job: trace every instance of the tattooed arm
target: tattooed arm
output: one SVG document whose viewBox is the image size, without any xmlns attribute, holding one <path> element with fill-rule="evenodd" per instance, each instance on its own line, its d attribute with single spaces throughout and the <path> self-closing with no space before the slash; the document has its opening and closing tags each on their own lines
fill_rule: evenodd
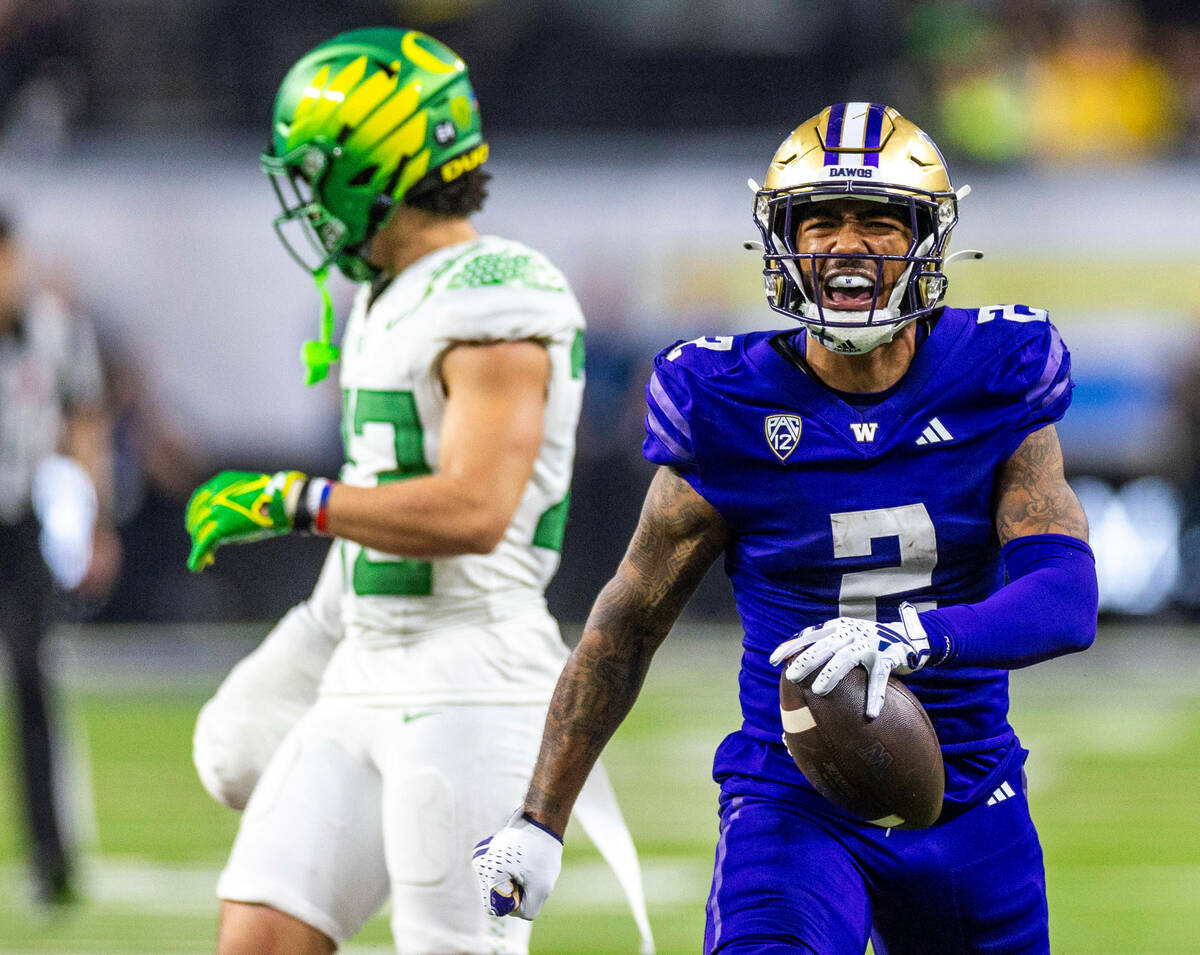
<svg viewBox="0 0 1200 955">
<path fill-rule="evenodd" d="M 995 522 L 1001 546 L 1017 538 L 1037 534 L 1061 534 L 1087 541 L 1088 527 L 1085 514 L 1075 494 L 1065 480 L 1062 453 L 1054 425 L 1049 425 L 1027 436 L 1005 464 L 999 480 L 996 501 Z"/>
<path fill-rule="evenodd" d="M 996 492 L 995 524 L 1003 552 L 1009 583 L 979 603 L 957 605 L 921 612 L 920 618 L 930 642 L 934 664 L 1016 668 L 1087 648 L 1095 638 L 1098 596 L 1094 559 L 1086 541 L 1089 530 L 1083 509 L 1064 477 L 1062 453 L 1052 424 L 1028 435 L 1003 466 Z"/>
<path fill-rule="evenodd" d="M 653 656 L 706 571 L 725 546 L 728 532 L 720 515 L 673 469 L 662 467 L 650 486 L 634 536 L 615 575 L 600 593 L 589 616 L 580 641 L 560 677 L 549 707 L 541 748 L 524 806 L 527 814 L 557 832 L 563 832 L 575 800 L 602 749 L 634 703 Z"/>
</svg>

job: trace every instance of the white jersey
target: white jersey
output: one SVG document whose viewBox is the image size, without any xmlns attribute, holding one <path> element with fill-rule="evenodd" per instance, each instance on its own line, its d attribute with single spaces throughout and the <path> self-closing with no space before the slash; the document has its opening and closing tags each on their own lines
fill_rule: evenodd
<svg viewBox="0 0 1200 955">
<path fill-rule="evenodd" d="M 322 692 L 386 697 L 394 703 L 453 698 L 480 701 L 513 700 L 514 684 L 528 684 L 533 696 L 545 699 L 565 656 L 560 641 L 531 636 L 528 645 L 467 647 L 456 634 L 453 667 L 432 644 L 437 634 L 482 628 L 533 613 L 545 617 L 544 590 L 559 563 L 583 387 L 583 315 L 562 274 L 537 252 L 517 242 L 486 236 L 434 251 L 403 271 L 371 303 L 369 287 L 362 288 L 354 304 L 342 343 L 343 437 L 347 459 L 339 480 L 361 487 L 436 473 L 446 397 L 435 365 L 453 343 L 533 339 L 545 344 L 551 363 L 542 442 L 531 478 L 500 544 L 490 553 L 420 560 L 388 554 L 339 539 L 343 576 L 341 613 L 345 636 L 326 675 Z M 484 662 L 467 660 L 482 653 Z"/>
</svg>

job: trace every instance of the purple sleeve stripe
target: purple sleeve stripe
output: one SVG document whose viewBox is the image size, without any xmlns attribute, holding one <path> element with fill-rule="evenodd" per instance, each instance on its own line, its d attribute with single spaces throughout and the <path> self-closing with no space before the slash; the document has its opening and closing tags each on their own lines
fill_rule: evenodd
<svg viewBox="0 0 1200 955">
<path fill-rule="evenodd" d="M 1051 341 L 1042 375 L 1036 384 L 1027 392 L 1026 401 L 1028 405 L 1033 406 L 1045 402 L 1039 400 L 1043 394 L 1054 382 L 1059 373 L 1062 363 L 1064 352 L 1064 345 L 1060 334 L 1054 326 L 1050 326 Z M 1060 387 L 1057 391 L 1062 392 Z"/>
<path fill-rule="evenodd" d="M 1070 384 L 1069 379 L 1065 378 L 1057 384 L 1058 385 L 1042 398 L 1037 407 L 1046 407 L 1052 404 Z"/>
<path fill-rule="evenodd" d="M 665 390 L 656 372 L 650 378 L 649 391 L 654 401 L 665 415 L 667 419 L 684 438 L 690 441 L 691 437 L 690 425 Z"/>
<path fill-rule="evenodd" d="M 645 418 L 646 429 L 681 463 L 688 464 L 694 463 L 694 457 L 692 453 L 680 445 L 666 430 L 658 420 L 652 408 Z"/>
</svg>

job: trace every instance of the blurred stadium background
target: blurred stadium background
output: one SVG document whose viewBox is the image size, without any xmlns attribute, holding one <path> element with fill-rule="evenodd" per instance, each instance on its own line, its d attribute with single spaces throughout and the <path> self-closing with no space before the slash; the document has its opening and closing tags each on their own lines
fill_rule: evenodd
<svg viewBox="0 0 1200 955">
<path fill-rule="evenodd" d="M 0 0 L 0 206 L 12 212 L 44 275 L 97 323 L 106 355 L 117 440 L 117 508 L 126 561 L 117 589 L 100 605 L 64 600 L 58 651 L 78 823 L 90 852 L 86 901 L 72 913 L 39 919 L 23 898 L 20 827 L 10 791 L 0 826 L 0 952 L 173 952 L 209 950 L 215 930 L 210 888 L 235 826 L 233 815 L 207 802 L 189 767 L 190 720 L 225 668 L 313 585 L 325 544 L 297 539 L 227 550 L 205 575 L 188 575 L 181 508 L 193 484 L 219 466 L 298 467 L 329 474 L 340 464 L 336 382 L 304 389 L 298 347 L 317 327 L 318 296 L 273 237 L 274 198 L 256 167 L 276 85 L 297 55 L 342 29 L 375 24 L 411 25 L 434 33 L 468 60 L 491 142 L 494 183 L 480 228 L 534 243 L 566 270 L 588 314 L 587 393 L 563 566 L 549 593 L 553 610 L 576 625 L 623 551 L 651 470 L 640 458 L 641 392 L 653 353 L 675 340 L 775 324 L 762 299 L 747 189 L 790 128 L 833 100 L 884 100 L 924 127 L 942 146 L 958 184 L 972 185 L 954 247 L 984 249 L 984 261 L 951 266 L 951 304 L 1024 303 L 1048 308 L 1074 354 L 1075 404 L 1060 429 L 1069 475 L 1088 511 L 1101 579 L 1103 629 L 1093 652 L 1015 676 L 1015 723 L 1036 751 L 1029 770 L 1050 867 L 1055 952 L 1200 952 L 1200 824 L 1194 820 L 1200 705 L 1192 664 L 1200 650 L 1200 308 L 1200 7 L 1172 0 L 606 0 L 293 0 Z M 660 951 L 697 950 L 714 827 L 710 750 L 735 723 L 736 624 L 726 584 L 716 572 L 701 587 L 637 710 L 606 756 L 645 854 Z M 582 855 L 540 931 L 541 952 L 630 951 L 634 937 L 615 904 L 585 902 L 595 864 Z M 360 950 L 387 939 L 377 922 Z M 615 933 L 578 927 L 592 917 Z"/>
</svg>

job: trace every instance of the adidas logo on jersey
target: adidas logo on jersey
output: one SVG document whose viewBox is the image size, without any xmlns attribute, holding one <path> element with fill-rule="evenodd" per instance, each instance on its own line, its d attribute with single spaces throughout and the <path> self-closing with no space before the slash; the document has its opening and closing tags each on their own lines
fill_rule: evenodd
<svg viewBox="0 0 1200 955">
<path fill-rule="evenodd" d="M 1001 786 L 996 789 L 988 800 L 986 805 L 991 806 L 1003 801 L 1015 795 L 1015 793 L 1009 782 L 1005 781 Z"/>
<path fill-rule="evenodd" d="M 875 435 L 879 424 L 875 422 L 862 423 L 853 421 L 850 425 L 857 443 L 869 443 L 874 441 Z"/>
<path fill-rule="evenodd" d="M 929 423 L 916 443 L 918 446 L 938 443 L 953 440 L 953 436 L 938 419 L 939 418 L 935 417 L 930 419 Z"/>
</svg>

